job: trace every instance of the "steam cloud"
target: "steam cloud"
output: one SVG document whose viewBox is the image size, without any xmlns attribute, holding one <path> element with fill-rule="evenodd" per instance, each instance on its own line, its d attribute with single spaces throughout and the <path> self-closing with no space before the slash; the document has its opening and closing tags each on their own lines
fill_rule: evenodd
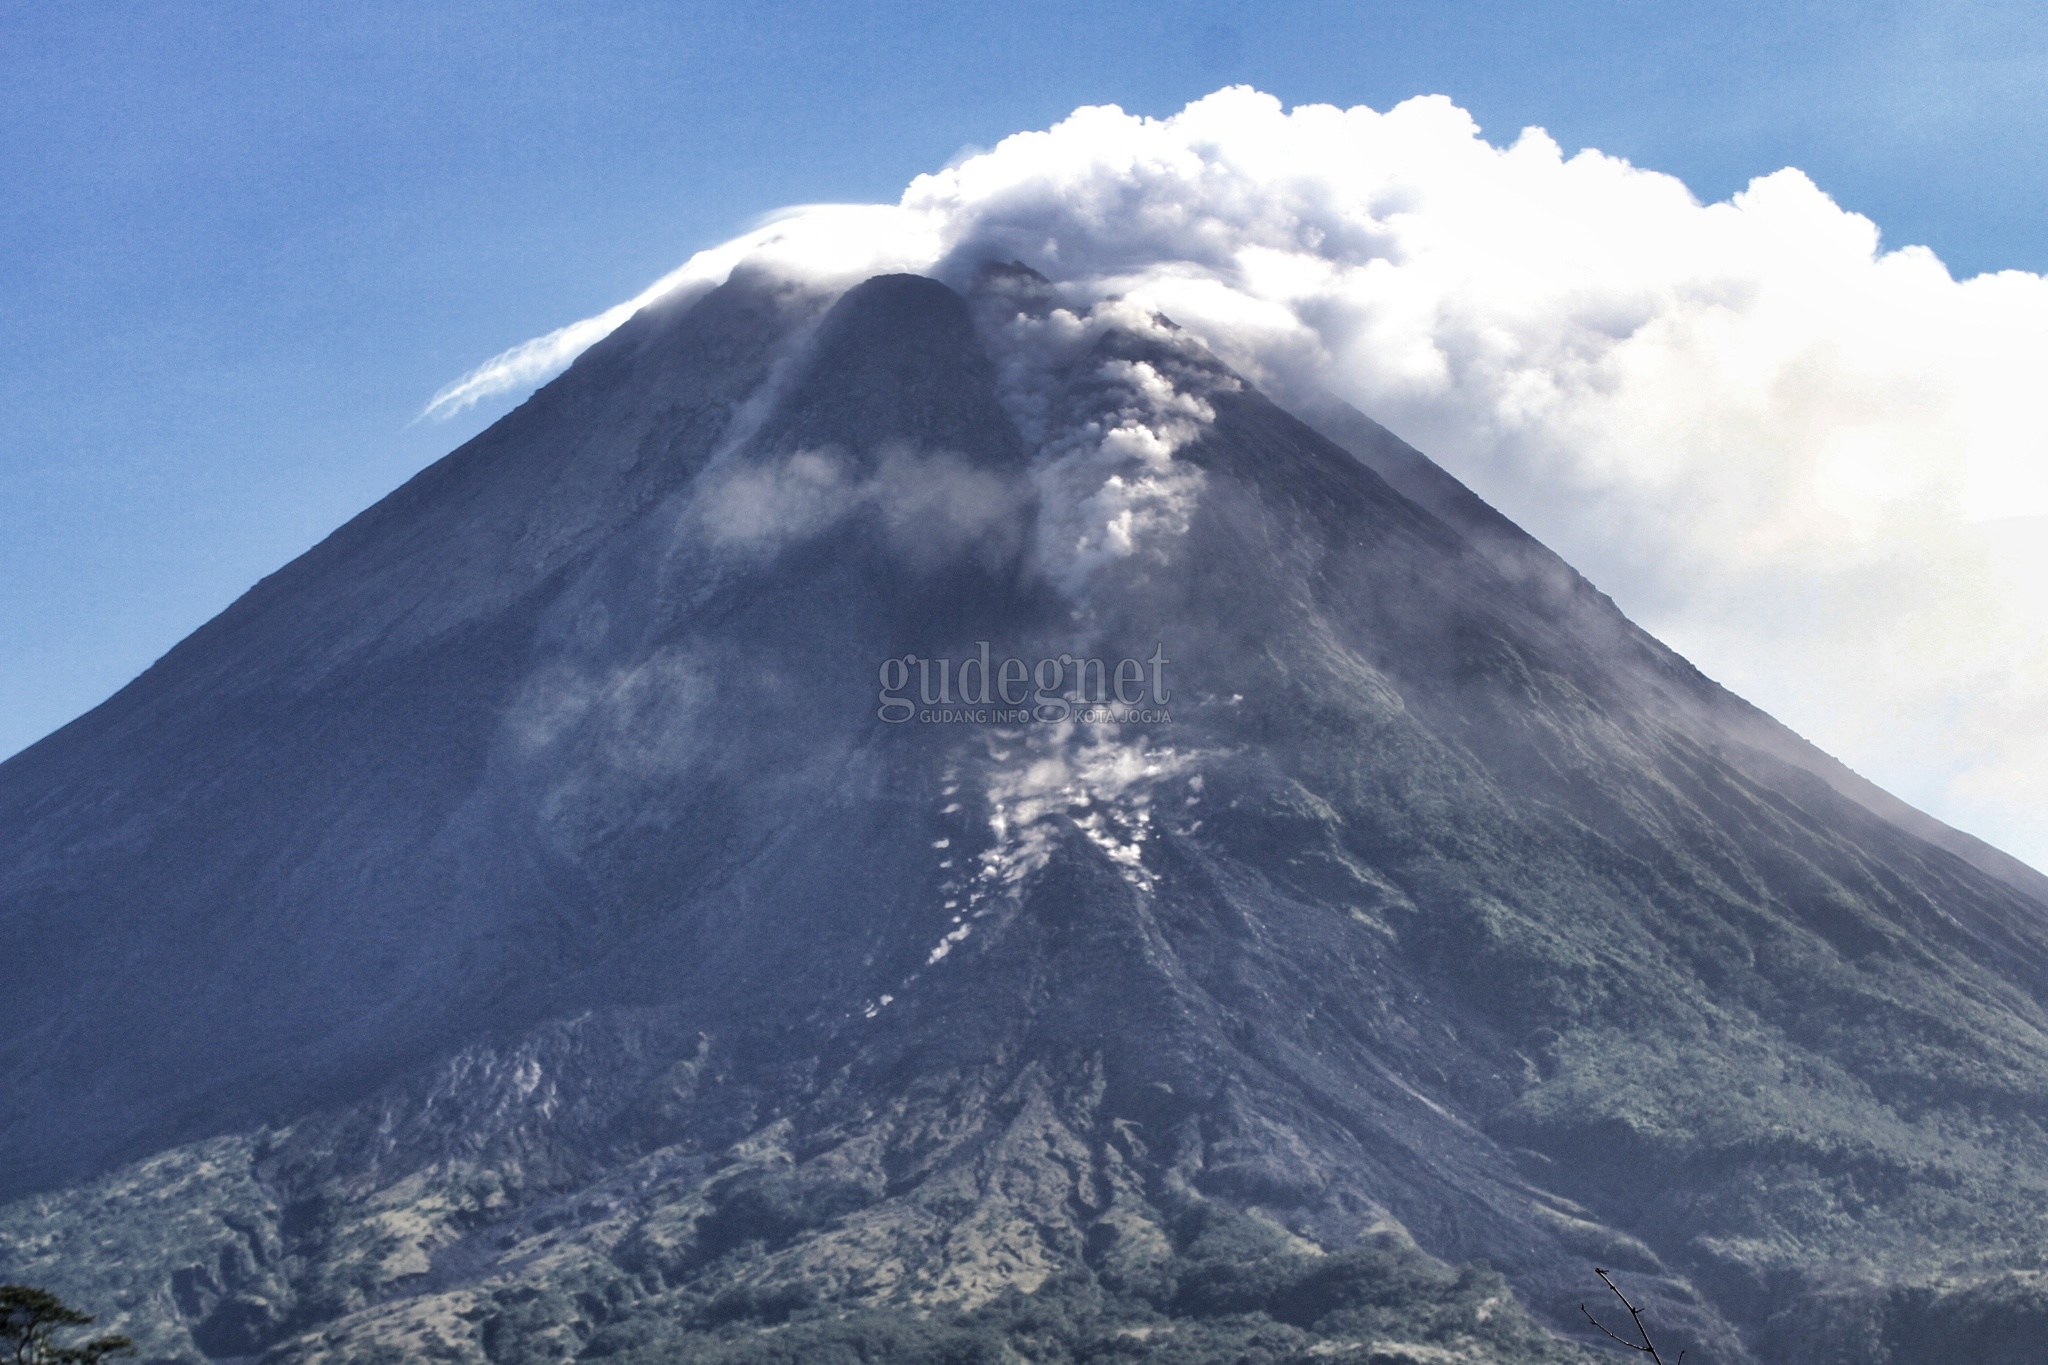
<svg viewBox="0 0 2048 1365">
<path fill-rule="evenodd" d="M 1447 98 L 1416 98 L 1387 111 L 1283 106 L 1250 88 L 1228 88 L 1160 121 L 1094 107 L 913 182 L 898 205 L 798 208 L 692 260 L 638 299 L 504 353 L 435 396 L 435 415 L 541 380 L 660 293 L 714 283 L 745 259 L 831 284 L 902 268 L 961 280 L 981 262 L 1019 260 L 1046 275 L 1077 317 L 1100 305 L 1168 316 L 1256 381 L 1281 393 L 1326 387 L 1402 434 L 1563 554 L 1639 620 L 1716 676 L 1905 798 L 2048 868 L 2048 423 L 2036 394 L 2048 371 L 2048 278 L 2013 271 L 1957 282 L 1925 247 L 1882 250 L 1875 224 L 1838 206 L 1794 168 L 1761 177 L 1727 202 L 1702 206 L 1679 181 L 1589 150 L 1569 157 L 1538 128 L 1498 148 Z M 1158 391 L 1141 426 L 1169 437 L 1122 475 L 1135 518 L 1177 504 L 1169 408 L 1197 401 Z M 1068 461 L 1109 473 L 1099 440 Z"/>
</svg>

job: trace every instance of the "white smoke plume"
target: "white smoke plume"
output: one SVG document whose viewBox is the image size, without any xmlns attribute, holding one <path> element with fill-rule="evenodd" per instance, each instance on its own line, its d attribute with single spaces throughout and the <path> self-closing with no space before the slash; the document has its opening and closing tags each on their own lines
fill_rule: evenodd
<svg viewBox="0 0 2048 1365">
<path fill-rule="evenodd" d="M 718 279 L 746 257 L 829 281 L 900 268 L 960 277 L 984 260 L 1018 260 L 1045 274 L 1078 317 L 1100 302 L 1169 317 L 1257 382 L 1329 388 L 1410 440 L 1573 562 L 1639 620 L 1722 680 L 1907 799 L 2048 868 L 2048 419 L 2034 387 L 2048 381 L 2048 278 L 2012 271 L 1957 281 L 1926 248 L 1883 249 L 1875 224 L 1838 206 L 1797 169 L 1762 176 L 1728 201 L 1703 205 L 1677 180 L 1589 150 L 1568 156 L 1540 129 L 1497 147 L 1447 98 L 1416 98 L 1389 110 L 1296 107 L 1234 87 L 1159 121 L 1094 107 L 912 182 L 898 205 L 799 209 L 692 261 L 651 292 Z M 624 305 L 501 356 L 435 397 L 437 412 L 540 379 L 631 312 Z M 1133 514 L 1173 505 L 1172 437 L 1132 474 L 1160 481 Z M 1195 398 L 1155 394 L 1158 417 Z"/>
<path fill-rule="evenodd" d="M 1187 340 L 1148 310 L 1114 298 L 1089 305 L 989 309 L 1003 397 L 1035 459 L 1040 508 L 1035 564 L 1071 596 L 1079 596 L 1084 582 L 1102 565 L 1156 548 L 1158 540 L 1185 532 L 1202 485 L 1202 471 L 1172 457 L 1196 439 L 1216 415 L 1205 394 L 1220 378 L 1197 367 L 1177 364 Z M 1096 341 L 1112 330 L 1146 337 L 1158 344 L 1155 360 L 1098 359 L 1076 387 L 1088 396 L 1078 411 L 1055 413 L 1049 407 L 1058 376 L 1083 364 Z"/>
</svg>

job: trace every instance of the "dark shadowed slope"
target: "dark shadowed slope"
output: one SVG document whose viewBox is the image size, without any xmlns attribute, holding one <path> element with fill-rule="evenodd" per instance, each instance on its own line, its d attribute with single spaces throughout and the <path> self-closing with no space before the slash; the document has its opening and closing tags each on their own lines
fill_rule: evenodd
<svg viewBox="0 0 2048 1365">
<path fill-rule="evenodd" d="M 0 1218 L 1 1269 L 117 1298 L 123 1323 L 166 1353 L 368 1360 L 380 1349 L 508 1361 L 590 1350 L 654 1360 L 717 1332 L 822 1331 L 844 1306 L 995 1305 L 1009 1289 L 1162 1333 L 1294 1332 L 1288 1351 L 1388 1335 L 1475 1362 L 1549 1352 L 1495 1292 L 1436 1265 L 1485 1256 L 1539 1313 L 1568 1328 L 1594 1259 L 1625 1272 L 1675 1336 L 1722 1359 L 1802 1360 L 1853 1336 L 1904 1365 L 1946 1314 L 2024 1321 L 2048 1211 L 2048 909 L 2004 866 L 1844 785 L 1414 453 L 1312 411 L 1355 455 L 1269 402 L 1165 325 L 1052 329 L 1032 280 L 999 271 L 968 301 L 935 280 L 885 276 L 833 300 L 754 276 L 641 315 L 515 413 L 257 588 L 105 706 L 0 768 L 0 911 L 22 985 L 5 998 L 6 1173 L 32 1199 Z M 887 725 L 875 718 L 881 661 L 976 654 L 1169 661 L 1170 725 Z"/>
</svg>

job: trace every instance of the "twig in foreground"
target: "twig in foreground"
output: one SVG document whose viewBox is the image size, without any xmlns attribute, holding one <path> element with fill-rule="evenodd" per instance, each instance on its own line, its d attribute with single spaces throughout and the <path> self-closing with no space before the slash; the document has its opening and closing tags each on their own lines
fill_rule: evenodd
<svg viewBox="0 0 2048 1365">
<path fill-rule="evenodd" d="M 1665 1365 L 1651 1339 L 1638 1308 L 1623 1293 L 1604 1269 L 1595 1266 L 1596 1273 L 1628 1311 L 1641 1341 L 1640 1345 L 1618 1335 L 1597 1319 L 1584 1304 L 1580 1303 L 1581 1311 L 1594 1326 L 1621 1345 L 1648 1354 L 1654 1365 Z M 1686 1352 L 1682 1349 L 1674 1365 L 1682 1365 Z"/>
</svg>

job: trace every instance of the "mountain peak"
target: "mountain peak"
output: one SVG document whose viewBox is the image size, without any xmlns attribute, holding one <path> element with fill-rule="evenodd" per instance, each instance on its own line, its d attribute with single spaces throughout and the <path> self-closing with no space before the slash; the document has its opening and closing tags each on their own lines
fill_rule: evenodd
<svg viewBox="0 0 2048 1365">
<path fill-rule="evenodd" d="M 934 279 L 883 275 L 835 297 L 756 273 L 647 309 L 514 413 L 252 591 L 107 705 L 0 768 L 0 909 L 23 985 L 6 997 L 7 1172 L 75 1230 L 142 1189 L 184 1210 L 134 1222 L 132 1313 L 165 1353 L 365 1356 L 432 1323 L 473 1349 L 658 1323 L 683 1334 L 900 1307 L 993 1313 L 1014 1294 L 1085 1294 L 1107 1321 L 1281 1323 L 1302 1350 L 1365 1330 L 1360 1285 L 1404 1282 L 1443 1340 L 1481 1340 L 1479 1257 L 1544 1321 L 1570 1332 L 1588 1257 L 1622 1269 L 1676 1335 L 1729 1361 L 1800 1359 L 1823 1304 L 1910 1336 L 1950 1309 L 1928 1285 L 1962 1259 L 2019 1274 L 2024 1248 L 1985 1240 L 2048 1214 L 2048 1158 L 2030 1115 L 2048 1095 L 2048 908 L 1828 781 L 1543 548 L 1362 416 L 1266 396 L 1168 324 L 1118 301 L 1053 308 L 1028 272 L 995 268 L 965 297 Z M 1513 1312 L 1514 1351 L 1571 1356 Z M 1256 1294 L 1220 1270 L 1235 1255 L 1272 1281 Z M 30 1257 L 18 1203 L 0 1251 Z M 1842 1309 L 1841 1266 L 1870 1286 Z"/>
</svg>

